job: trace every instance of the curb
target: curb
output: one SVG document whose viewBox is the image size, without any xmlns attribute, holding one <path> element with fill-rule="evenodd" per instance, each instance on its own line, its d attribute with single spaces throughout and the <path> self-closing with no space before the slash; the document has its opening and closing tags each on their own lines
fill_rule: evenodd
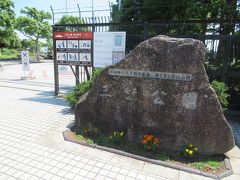
<svg viewBox="0 0 240 180">
<path fill-rule="evenodd" d="M 67 130 L 63 132 L 63 136 L 64 140 L 79 144 L 90 147 L 95 148 L 101 150 L 108 151 L 108 152 L 120 155 L 131 158 L 147 162 L 158 165 L 164 166 L 170 168 L 187 172 L 203 176 L 218 180 L 219 179 L 232 175 L 233 173 L 231 165 L 229 158 L 226 157 L 224 160 L 224 163 L 227 170 L 219 175 L 207 173 L 199 170 L 172 164 L 168 163 L 163 161 L 146 158 L 138 155 L 136 155 L 122 151 L 94 144 L 89 144 L 84 142 L 80 142 L 73 139 L 69 137 L 67 133 L 71 131 Z"/>
</svg>

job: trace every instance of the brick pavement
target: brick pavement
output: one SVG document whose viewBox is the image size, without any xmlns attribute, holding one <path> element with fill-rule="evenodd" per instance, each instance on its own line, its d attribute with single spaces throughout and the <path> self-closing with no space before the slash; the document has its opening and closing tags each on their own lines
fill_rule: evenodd
<svg viewBox="0 0 240 180">
<path fill-rule="evenodd" d="M 38 92 L 26 90 L 11 88 L 0 87 L 0 108 L 1 112 L 0 121 L 0 179 L 53 179 L 167 179 L 152 175 L 116 164 L 112 163 L 86 155 L 52 146 L 40 143 L 38 140 L 53 128 L 57 127 L 58 125 L 67 120 L 71 121 L 73 117 L 71 114 L 66 114 L 66 109 L 70 109 L 64 101 L 64 100 L 53 97 L 52 93 L 44 92 Z"/>
</svg>

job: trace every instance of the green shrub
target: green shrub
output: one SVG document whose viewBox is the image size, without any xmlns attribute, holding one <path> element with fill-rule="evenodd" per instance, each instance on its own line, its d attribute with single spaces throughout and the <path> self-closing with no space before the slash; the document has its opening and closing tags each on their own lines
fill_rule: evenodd
<svg viewBox="0 0 240 180">
<path fill-rule="evenodd" d="M 215 91 L 217 95 L 221 105 L 223 108 L 227 108 L 228 104 L 228 100 L 227 99 L 229 96 L 228 92 L 228 88 L 225 83 L 215 80 L 213 81 L 212 81 L 211 85 Z"/>
<path fill-rule="evenodd" d="M 78 100 L 76 94 L 75 95 L 74 91 L 73 91 L 69 92 L 69 93 L 64 96 L 66 97 L 64 97 L 67 102 L 72 106 L 74 106 L 77 102 Z"/>
<path fill-rule="evenodd" d="M 14 59 L 18 59 L 20 55 L 20 52 L 16 51 L 18 50 L 12 49 L 3 48 L 1 49 L 0 50 L 0 60 L 7 60 Z"/>
<path fill-rule="evenodd" d="M 92 77 L 89 81 L 85 81 L 76 85 L 73 89 L 73 90 L 66 94 L 64 98 L 65 98 L 65 99 L 70 105 L 74 107 L 78 101 L 80 97 L 81 96 L 90 90 L 93 84 L 93 83 L 98 76 L 99 76 L 103 69 L 99 68 L 97 69 L 95 69 L 92 75 Z"/>
</svg>

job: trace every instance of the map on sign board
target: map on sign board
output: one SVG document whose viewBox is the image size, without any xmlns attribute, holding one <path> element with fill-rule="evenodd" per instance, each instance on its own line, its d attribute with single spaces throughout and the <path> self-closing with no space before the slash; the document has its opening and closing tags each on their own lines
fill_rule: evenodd
<svg viewBox="0 0 240 180">
<path fill-rule="evenodd" d="M 105 67 L 116 63 L 123 59 L 125 56 L 126 33 L 127 32 L 95 32 L 94 35 L 94 67 Z"/>
<path fill-rule="evenodd" d="M 121 51 L 113 51 L 112 55 L 113 55 L 112 59 L 112 63 L 115 64 L 124 58 L 124 53 Z"/>
</svg>

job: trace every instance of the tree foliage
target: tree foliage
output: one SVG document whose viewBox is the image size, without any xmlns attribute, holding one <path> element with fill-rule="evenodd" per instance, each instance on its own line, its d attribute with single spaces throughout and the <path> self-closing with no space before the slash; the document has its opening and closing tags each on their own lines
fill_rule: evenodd
<svg viewBox="0 0 240 180">
<path fill-rule="evenodd" d="M 1 38 L 0 44 L 0 48 L 6 47 L 7 48 L 11 47 L 14 48 L 18 48 L 20 45 L 20 41 L 17 35 L 14 31 L 15 21 L 14 4 L 12 0 L 0 0 L 0 40 Z"/>
<path fill-rule="evenodd" d="M 178 20 L 209 19 L 217 18 L 222 19 L 227 19 L 234 14 L 234 16 L 237 16 L 237 0 L 204 0 L 206 1 L 198 0 L 122 0 L 121 2 L 120 11 L 118 2 L 115 6 L 114 4 L 112 14 L 113 21 L 118 22 L 142 21 L 163 20 Z"/>
<path fill-rule="evenodd" d="M 229 90 L 225 83 L 219 81 L 213 80 L 215 81 L 212 81 L 211 85 L 215 91 L 216 93 L 220 103 L 223 108 L 226 108 L 228 106 L 228 102 L 227 98 L 229 97 L 228 90 Z"/>
<path fill-rule="evenodd" d="M 111 15 L 114 22 L 125 22 L 148 21 L 174 21 L 197 20 L 208 20 L 215 19 L 228 20 L 237 19 L 239 16 L 239 12 L 237 9 L 237 0 L 207 0 L 203 1 L 197 0 L 122 0 L 120 8 L 119 10 L 119 4 L 113 5 L 113 10 Z M 180 27 L 170 26 L 166 27 L 162 26 L 160 29 L 162 34 L 171 34 L 205 34 L 207 25 L 193 25 L 195 26 L 189 25 L 190 26 L 185 25 Z M 222 33 L 231 31 L 234 29 L 229 26 L 227 31 L 226 25 L 222 27 L 219 27 L 218 32 Z"/>
<path fill-rule="evenodd" d="M 69 15 L 65 15 L 55 24 L 60 25 L 64 25 L 79 24 L 84 24 L 84 20 L 83 22 L 82 19 L 78 18 L 80 17 Z M 57 29 L 60 31 L 66 31 L 70 32 L 75 31 L 87 31 L 87 28 L 83 28 L 75 27 L 76 28 L 70 27 L 61 27 Z"/>
<path fill-rule="evenodd" d="M 21 32 L 27 37 L 28 37 L 35 42 L 35 51 L 37 54 L 37 59 L 39 59 L 38 55 L 39 45 L 39 39 L 45 39 L 50 37 L 51 35 L 51 27 L 48 21 L 50 18 L 51 20 L 51 14 L 48 12 L 31 7 L 26 7 L 20 11 L 20 12 L 26 16 L 21 16 L 17 18 L 16 28 Z"/>
<path fill-rule="evenodd" d="M 83 21 L 78 17 L 70 15 L 66 15 L 62 16 L 62 17 L 56 24 L 64 25 L 69 24 L 83 24 Z"/>
<path fill-rule="evenodd" d="M 118 30 L 127 31 L 128 37 L 133 36 L 130 43 L 129 40 L 126 48 L 130 50 L 138 44 L 142 39 L 136 40 L 136 35 L 139 35 L 145 38 L 154 36 L 159 34 L 163 34 L 173 36 L 179 36 L 179 35 L 191 37 L 193 36 L 197 37 L 201 35 L 211 34 L 220 35 L 231 35 L 235 34 L 237 29 L 232 21 L 240 18 L 239 8 L 239 0 L 164 0 L 118 0 L 117 4 L 113 6 L 112 15 L 113 22 L 126 23 L 130 23 L 129 26 L 123 26 L 116 29 L 112 28 L 111 30 Z M 226 54 L 228 54 L 229 49 L 227 40 L 221 39 L 216 52 L 214 52 L 214 60 L 216 63 L 223 62 Z M 183 22 L 188 20 L 224 20 L 230 23 L 220 23 L 216 24 L 198 23 L 191 24 L 187 23 L 167 23 L 168 22 L 180 21 Z M 144 24 L 136 26 L 130 24 L 133 22 L 144 22 L 142 21 L 148 22 L 161 21 L 167 24 L 155 24 L 145 27 Z M 119 2 L 121 2 L 121 6 L 119 6 Z M 200 40 L 204 42 L 204 38 Z"/>
</svg>

